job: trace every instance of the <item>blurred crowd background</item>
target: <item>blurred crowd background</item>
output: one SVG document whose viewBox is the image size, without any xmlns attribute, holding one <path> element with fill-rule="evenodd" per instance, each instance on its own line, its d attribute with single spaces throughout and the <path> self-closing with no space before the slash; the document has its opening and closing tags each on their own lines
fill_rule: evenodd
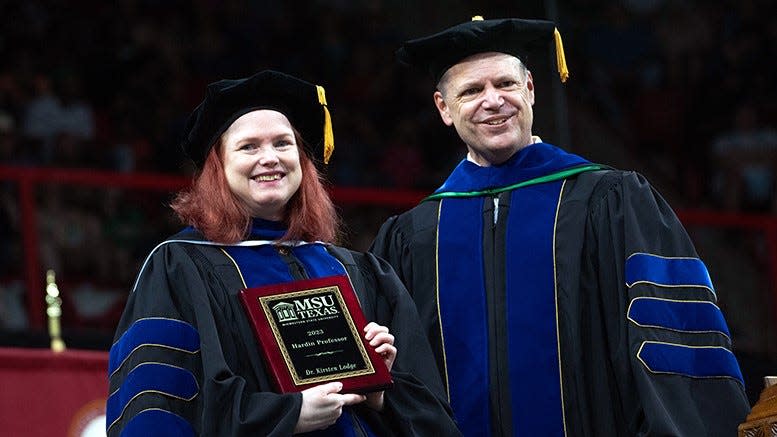
<svg viewBox="0 0 777 437">
<path fill-rule="evenodd" d="M 562 86 L 544 58 L 528 63 L 534 74 L 537 98 L 535 135 L 595 161 L 642 172 L 676 208 L 771 216 L 777 209 L 777 87 L 774 82 L 777 51 L 777 15 L 774 0 L 558 0 L 510 1 L 416 0 L 242 1 L 218 0 L 0 1 L 0 166 L 95 169 L 127 174 L 150 173 L 188 177 L 194 171 L 180 151 L 178 139 L 185 118 L 202 97 L 205 84 L 219 79 L 243 77 L 271 67 L 325 86 L 335 129 L 336 150 L 326 175 L 334 186 L 432 191 L 466 152 L 455 132 L 442 124 L 432 104 L 433 83 L 424 75 L 396 64 L 394 52 L 404 40 L 434 32 L 479 14 L 489 18 L 518 17 L 556 20 L 563 38 L 572 79 Z M 151 247 L 179 228 L 166 206 L 172 192 L 48 183 L 35 188 L 42 268 L 56 270 L 64 300 L 63 327 L 67 343 L 75 347 L 107 350 L 121 307 L 141 263 Z M 769 280 L 769 243 L 762 230 L 694 224 L 688 228 L 710 270 L 746 376 L 777 373 L 776 285 Z M 30 329 L 25 295 L 43 290 L 25 290 L 18 186 L 13 180 L 0 180 L 0 344 L 44 346 L 43 334 Z M 340 205 L 346 226 L 345 243 L 365 250 L 381 222 L 404 207 Z M 760 390 L 760 380 L 747 381 Z"/>
</svg>

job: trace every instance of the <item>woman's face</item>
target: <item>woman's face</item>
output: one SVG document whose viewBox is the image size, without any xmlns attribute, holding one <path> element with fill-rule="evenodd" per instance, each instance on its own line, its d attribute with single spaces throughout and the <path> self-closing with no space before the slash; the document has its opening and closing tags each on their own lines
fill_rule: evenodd
<svg viewBox="0 0 777 437">
<path fill-rule="evenodd" d="M 244 203 L 252 217 L 256 217 L 268 220 L 281 221 L 284 217 L 286 205 L 299 188 L 302 178 L 298 146 L 290 123 L 284 114 L 272 110 L 258 110 L 246 114 L 234 121 L 221 137 L 223 150 L 223 163 L 227 182 L 231 190 Z"/>
</svg>

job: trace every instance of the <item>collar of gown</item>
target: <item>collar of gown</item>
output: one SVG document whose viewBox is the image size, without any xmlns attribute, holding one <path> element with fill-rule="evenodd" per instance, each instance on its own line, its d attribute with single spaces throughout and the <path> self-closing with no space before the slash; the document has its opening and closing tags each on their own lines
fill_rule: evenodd
<svg viewBox="0 0 777 437">
<path fill-rule="evenodd" d="M 446 192 L 471 192 L 504 187 L 548 175 L 573 167 L 591 164 L 587 160 L 579 156 L 566 152 L 559 148 L 550 144 L 540 142 L 529 145 L 519 150 L 509 159 L 502 164 L 486 167 L 482 167 L 465 159 L 461 161 L 441 187 L 436 190 L 435 194 Z"/>
<path fill-rule="evenodd" d="M 253 218 L 249 234 L 251 239 L 255 239 L 276 240 L 282 237 L 287 231 L 287 227 L 283 222 L 273 221 L 257 218 Z"/>
</svg>

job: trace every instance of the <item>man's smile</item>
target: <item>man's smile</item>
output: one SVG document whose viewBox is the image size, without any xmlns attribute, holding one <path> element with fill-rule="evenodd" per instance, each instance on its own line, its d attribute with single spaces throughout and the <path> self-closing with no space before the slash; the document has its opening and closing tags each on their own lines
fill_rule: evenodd
<svg viewBox="0 0 777 437">
<path fill-rule="evenodd" d="M 507 122 L 512 116 L 513 115 L 501 115 L 497 116 L 489 117 L 480 122 L 484 124 L 492 126 L 496 126 L 501 125 Z"/>
</svg>

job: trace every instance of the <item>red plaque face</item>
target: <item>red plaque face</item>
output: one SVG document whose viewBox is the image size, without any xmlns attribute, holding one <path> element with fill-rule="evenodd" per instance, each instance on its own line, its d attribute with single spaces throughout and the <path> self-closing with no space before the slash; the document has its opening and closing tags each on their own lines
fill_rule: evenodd
<svg viewBox="0 0 777 437">
<path fill-rule="evenodd" d="M 326 277 L 246 289 L 241 292 L 241 298 L 251 320 L 261 348 L 280 392 L 294 392 L 331 381 L 340 381 L 343 385 L 343 392 L 362 393 L 382 390 L 391 386 L 391 377 L 383 361 L 363 337 L 363 328 L 367 324 L 347 275 Z"/>
</svg>

